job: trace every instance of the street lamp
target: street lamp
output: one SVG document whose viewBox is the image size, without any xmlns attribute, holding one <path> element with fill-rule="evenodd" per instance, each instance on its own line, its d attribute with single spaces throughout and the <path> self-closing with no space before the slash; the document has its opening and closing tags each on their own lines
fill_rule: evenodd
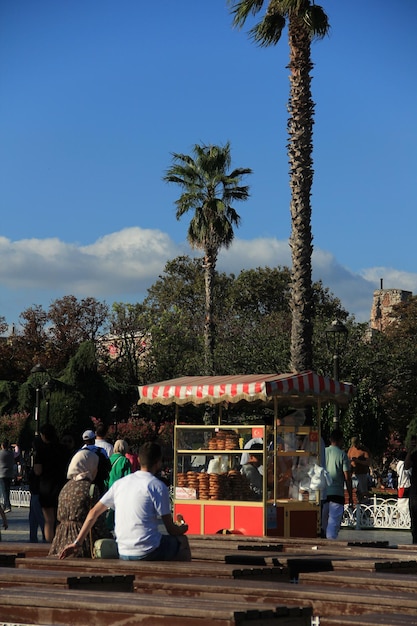
<svg viewBox="0 0 417 626">
<path fill-rule="evenodd" d="M 114 428 L 114 438 L 116 441 L 117 437 L 118 417 L 119 409 L 118 404 L 117 406 L 117 402 L 112 408 L 110 411 L 112 415 Z"/>
<path fill-rule="evenodd" d="M 345 349 L 347 341 L 348 330 L 344 324 L 340 320 L 336 319 L 327 326 L 325 330 L 326 341 L 328 349 L 333 355 L 333 377 L 335 381 L 338 381 L 340 376 L 339 367 L 339 357 L 341 352 Z M 337 403 L 334 404 L 334 417 L 333 421 L 335 426 L 339 427 L 339 407 Z"/>
<path fill-rule="evenodd" d="M 35 411 L 34 415 L 35 425 L 35 436 L 39 436 L 39 424 L 40 402 L 40 395 L 41 391 L 40 384 L 40 379 L 38 375 L 36 378 L 35 405 Z M 34 375 L 44 373 L 46 372 L 45 368 L 39 363 L 32 368 L 30 373 Z"/>
</svg>

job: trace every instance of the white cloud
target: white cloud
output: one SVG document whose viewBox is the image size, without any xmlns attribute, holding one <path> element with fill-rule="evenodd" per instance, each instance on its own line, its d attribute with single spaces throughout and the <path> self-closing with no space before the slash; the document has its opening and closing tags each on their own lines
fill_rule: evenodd
<svg viewBox="0 0 417 626">
<path fill-rule="evenodd" d="M 63 295 L 70 293 L 79 296 L 114 297 L 118 294 L 144 292 L 162 271 L 167 261 L 181 253 L 181 249 L 165 234 L 160 231 L 135 228 L 128 228 L 106 236 L 87 246 L 68 244 L 57 239 L 34 239 L 12 242 L 4 238 L 0 238 L 0 283 L 14 290 L 23 289 L 60 290 Z"/>
<path fill-rule="evenodd" d="M 105 236 L 90 244 L 82 246 L 75 243 L 66 243 L 56 238 L 46 239 L 30 239 L 13 242 L 0 236 L 0 278 L 1 294 L 0 315 L 4 315 L 10 322 L 15 321 L 24 309 L 35 304 L 41 304 L 46 308 L 54 299 L 70 294 L 80 297 L 92 296 L 110 303 L 117 301 L 134 302 L 142 299 L 148 289 L 162 272 L 167 261 L 181 254 L 197 254 L 185 244 L 178 245 L 163 231 L 131 227 Z M 368 321 L 370 313 L 373 291 L 380 287 L 380 277 L 384 277 L 384 288 L 399 288 L 417 292 L 417 275 L 389 268 L 367 268 L 356 274 L 339 264 L 334 256 L 326 251 L 315 248 L 313 255 L 313 280 L 320 280 L 342 301 L 342 305 L 360 321 Z M 237 274 L 242 269 L 252 269 L 258 267 L 291 266 L 291 259 L 288 241 L 270 237 L 245 240 L 236 238 L 229 250 L 220 251 L 218 270 Z"/>
<path fill-rule="evenodd" d="M 393 268 L 375 267 L 362 270 L 361 275 L 367 280 L 377 283 L 377 289 L 380 289 L 380 280 L 383 279 L 383 289 L 400 289 L 416 293 L 417 291 L 417 274 L 409 272 L 397 270 Z"/>
<path fill-rule="evenodd" d="M 362 322 L 369 321 L 373 292 L 378 286 L 370 279 L 354 273 L 340 265 L 332 254 L 323 250 L 315 248 L 313 254 L 312 262 L 313 270 L 313 280 L 321 280 L 324 286 L 329 288 L 332 293 L 341 300 L 342 304 L 351 314 L 355 315 L 356 320 Z M 247 269 L 265 266 L 273 267 L 277 265 L 291 267 L 291 257 L 289 245 L 287 240 L 279 240 L 272 238 L 259 238 L 250 241 L 236 240 L 229 250 L 222 251 L 219 257 L 219 268 L 224 271 L 237 273 L 242 269 Z"/>
</svg>

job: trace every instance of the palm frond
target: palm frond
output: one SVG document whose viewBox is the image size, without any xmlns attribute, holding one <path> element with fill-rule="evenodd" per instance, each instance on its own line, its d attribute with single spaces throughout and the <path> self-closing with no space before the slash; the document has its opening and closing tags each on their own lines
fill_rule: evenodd
<svg viewBox="0 0 417 626">
<path fill-rule="evenodd" d="M 228 0 L 228 2 L 231 6 L 231 11 L 230 11 L 233 16 L 233 27 L 241 28 L 244 24 L 249 15 L 256 15 L 261 9 L 265 0 L 241 0 L 237 2 L 234 0 Z"/>
<path fill-rule="evenodd" d="M 322 39 L 329 34 L 330 28 L 328 17 L 321 6 L 316 5 L 312 5 L 305 13 L 303 19 L 306 24 L 308 29 L 312 36 L 318 39 Z"/>
<path fill-rule="evenodd" d="M 281 13 L 275 12 L 274 13 L 266 14 L 263 20 L 258 23 L 249 31 L 249 35 L 255 43 L 262 47 L 267 47 L 271 45 L 276 45 L 280 39 L 286 23 L 285 17 Z"/>
</svg>

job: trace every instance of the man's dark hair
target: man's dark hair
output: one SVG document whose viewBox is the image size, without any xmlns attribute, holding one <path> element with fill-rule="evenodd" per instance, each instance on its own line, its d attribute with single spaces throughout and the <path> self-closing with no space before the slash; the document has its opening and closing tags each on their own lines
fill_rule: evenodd
<svg viewBox="0 0 417 626">
<path fill-rule="evenodd" d="M 162 450 L 159 444 L 152 442 L 146 442 L 140 447 L 139 452 L 139 458 L 141 466 L 147 467 L 149 469 L 153 467 L 162 457 Z"/>
<path fill-rule="evenodd" d="M 341 441 L 344 437 L 342 432 L 340 429 L 336 428 L 330 433 L 330 441 L 336 443 Z"/>
<path fill-rule="evenodd" d="M 99 422 L 95 430 L 95 433 L 98 437 L 105 438 L 106 435 L 108 431 L 108 426 L 103 423 L 104 422 Z"/>
<path fill-rule="evenodd" d="M 47 441 L 51 443 L 57 443 L 58 439 L 56 431 L 53 425 L 49 423 L 46 423 L 41 426 L 39 430 L 40 434 L 43 434 Z"/>
</svg>

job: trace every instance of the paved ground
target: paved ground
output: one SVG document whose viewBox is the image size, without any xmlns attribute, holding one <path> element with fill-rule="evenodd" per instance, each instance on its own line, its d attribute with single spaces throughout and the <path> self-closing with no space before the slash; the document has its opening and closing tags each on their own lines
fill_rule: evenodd
<svg viewBox="0 0 417 626">
<path fill-rule="evenodd" d="M 390 545 L 405 544 L 411 544 L 411 533 L 407 531 L 389 530 L 382 529 L 380 530 L 351 530 L 342 528 L 339 534 L 339 539 L 349 541 L 389 541 Z M 9 528 L 6 530 L 1 530 L 1 541 L 5 542 L 10 541 L 29 541 L 29 530 L 28 515 L 29 511 L 27 507 L 13 507 L 11 513 L 7 513 Z M 41 540 L 40 534 L 39 539 Z"/>
</svg>

